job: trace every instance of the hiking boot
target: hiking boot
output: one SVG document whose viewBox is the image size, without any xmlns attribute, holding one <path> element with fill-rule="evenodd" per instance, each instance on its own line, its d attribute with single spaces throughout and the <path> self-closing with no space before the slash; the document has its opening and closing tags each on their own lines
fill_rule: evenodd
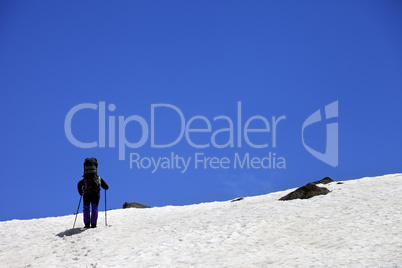
<svg viewBox="0 0 402 268">
<path fill-rule="evenodd" d="M 91 224 L 91 228 L 96 228 L 96 224 Z"/>
<path fill-rule="evenodd" d="M 90 228 L 90 224 L 85 224 L 84 228 Z"/>
</svg>

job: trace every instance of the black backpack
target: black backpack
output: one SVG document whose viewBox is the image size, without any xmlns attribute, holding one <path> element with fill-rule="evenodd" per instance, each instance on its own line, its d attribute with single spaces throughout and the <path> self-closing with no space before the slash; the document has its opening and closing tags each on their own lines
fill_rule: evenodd
<svg viewBox="0 0 402 268">
<path fill-rule="evenodd" d="M 100 178 L 97 174 L 97 169 L 98 165 L 97 160 L 96 158 L 86 158 L 84 162 L 84 173 L 83 178 L 84 176 L 84 192 L 87 193 L 91 193 L 100 192 L 101 183 L 101 179 Z"/>
</svg>

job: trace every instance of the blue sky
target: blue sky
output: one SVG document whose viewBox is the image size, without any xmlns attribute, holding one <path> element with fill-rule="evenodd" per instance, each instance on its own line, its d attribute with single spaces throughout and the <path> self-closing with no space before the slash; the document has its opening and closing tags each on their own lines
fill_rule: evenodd
<svg viewBox="0 0 402 268">
<path fill-rule="evenodd" d="M 111 187 L 108 193 L 108 208 L 120 208 L 125 201 L 138 202 L 151 206 L 180 205 L 231 199 L 240 196 L 258 195 L 299 186 L 327 175 L 338 181 L 401 172 L 402 92 L 402 4 L 398 1 L 123 1 L 116 3 L 101 1 L 56 1 L 3 1 L 0 5 L 0 66 L 1 166 L 0 220 L 22 219 L 73 214 L 80 198 L 75 187 L 83 172 L 82 164 L 86 157 L 96 157 L 99 162 L 99 173 Z M 327 124 L 338 124 L 338 164 L 334 167 L 316 158 L 307 151 L 302 142 L 302 127 L 305 120 L 317 110 L 322 111 L 322 120 L 304 129 L 304 142 L 317 151 L 325 153 Z M 81 142 L 99 142 L 99 107 L 104 101 L 106 109 L 105 148 L 78 148 L 67 139 L 65 125 L 66 116 L 73 107 L 83 104 L 97 105 L 97 110 L 83 109 L 74 114 L 71 124 L 72 135 Z M 178 157 L 191 158 L 189 168 L 184 172 L 178 168 L 168 169 L 130 168 L 129 154 L 150 158 L 169 157 L 172 153 Z M 234 168 L 235 156 L 262 159 L 270 154 L 284 159 L 286 168 Z M 195 168 L 194 158 L 196 154 L 231 162 L 226 168 Z M 159 107 L 154 110 L 154 137 L 156 142 L 167 144 L 179 139 L 177 143 L 167 148 L 153 148 L 150 137 L 151 107 L 159 104 L 167 104 L 177 108 Z M 124 135 L 133 145 L 145 137 L 145 143 L 137 148 L 125 148 L 125 161 L 119 159 L 118 143 Z M 207 148 L 195 148 L 185 137 L 178 110 L 182 115 L 190 129 L 206 129 L 209 121 L 211 129 L 203 132 L 189 132 L 190 141 Z M 246 121 L 254 116 L 247 128 L 264 130 L 268 121 L 271 131 L 251 132 L 246 135 L 253 144 L 268 145 L 264 148 L 254 148 L 245 141 L 244 130 Z M 325 119 L 324 106 L 338 101 L 338 117 Z M 124 133 L 119 122 L 127 119 L 142 118 L 149 128 L 147 137 L 138 121 L 127 122 Z M 115 119 L 115 148 L 109 147 L 109 118 Z M 287 118 L 277 123 L 275 148 L 273 144 L 272 116 Z M 241 102 L 241 135 L 238 135 L 238 106 Z M 229 145 L 223 148 L 214 147 L 211 138 L 216 131 L 216 143 Z M 219 115 L 233 121 L 233 133 L 227 119 L 214 120 Z M 107 110 L 110 104 L 114 104 L 115 111 Z M 236 144 L 240 136 L 242 147 Z M 230 147 L 231 133 L 234 143 Z M 104 196 L 102 191 L 101 210 Z"/>
</svg>

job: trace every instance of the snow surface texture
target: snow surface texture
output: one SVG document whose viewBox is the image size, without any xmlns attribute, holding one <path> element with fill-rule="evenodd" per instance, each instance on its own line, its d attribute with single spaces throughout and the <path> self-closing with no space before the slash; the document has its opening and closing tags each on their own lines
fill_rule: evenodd
<svg viewBox="0 0 402 268">
<path fill-rule="evenodd" d="M 78 216 L 76 229 L 71 230 L 74 220 L 74 215 L 58 217 L 28 220 L 14 220 L 0 223 L 0 267 L 7 267 L 232 267 L 402 267 L 402 174 L 397 174 L 350 181 L 346 181 L 342 184 L 331 183 L 324 186 L 333 191 L 327 195 L 304 200 L 278 201 L 279 198 L 293 190 L 268 194 L 263 196 L 249 197 L 237 202 L 218 202 L 178 207 L 166 207 L 146 209 L 124 209 L 108 211 L 108 228 L 104 224 L 104 212 L 99 213 L 98 228 L 83 230 L 82 213 Z"/>
</svg>

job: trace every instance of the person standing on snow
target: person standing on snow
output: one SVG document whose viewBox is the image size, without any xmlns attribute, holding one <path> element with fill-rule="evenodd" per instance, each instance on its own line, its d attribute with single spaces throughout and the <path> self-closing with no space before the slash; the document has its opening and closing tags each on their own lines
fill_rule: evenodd
<svg viewBox="0 0 402 268">
<path fill-rule="evenodd" d="M 84 172 L 83 179 L 78 182 L 77 186 L 79 194 L 83 196 L 83 212 L 85 228 L 96 228 L 98 215 L 98 206 L 100 198 L 100 187 L 108 191 L 109 187 L 106 183 L 101 177 L 97 175 L 97 170 L 98 164 L 96 158 L 86 158 L 84 162 Z M 92 204 L 92 215 L 90 212 L 90 207 Z"/>
</svg>

